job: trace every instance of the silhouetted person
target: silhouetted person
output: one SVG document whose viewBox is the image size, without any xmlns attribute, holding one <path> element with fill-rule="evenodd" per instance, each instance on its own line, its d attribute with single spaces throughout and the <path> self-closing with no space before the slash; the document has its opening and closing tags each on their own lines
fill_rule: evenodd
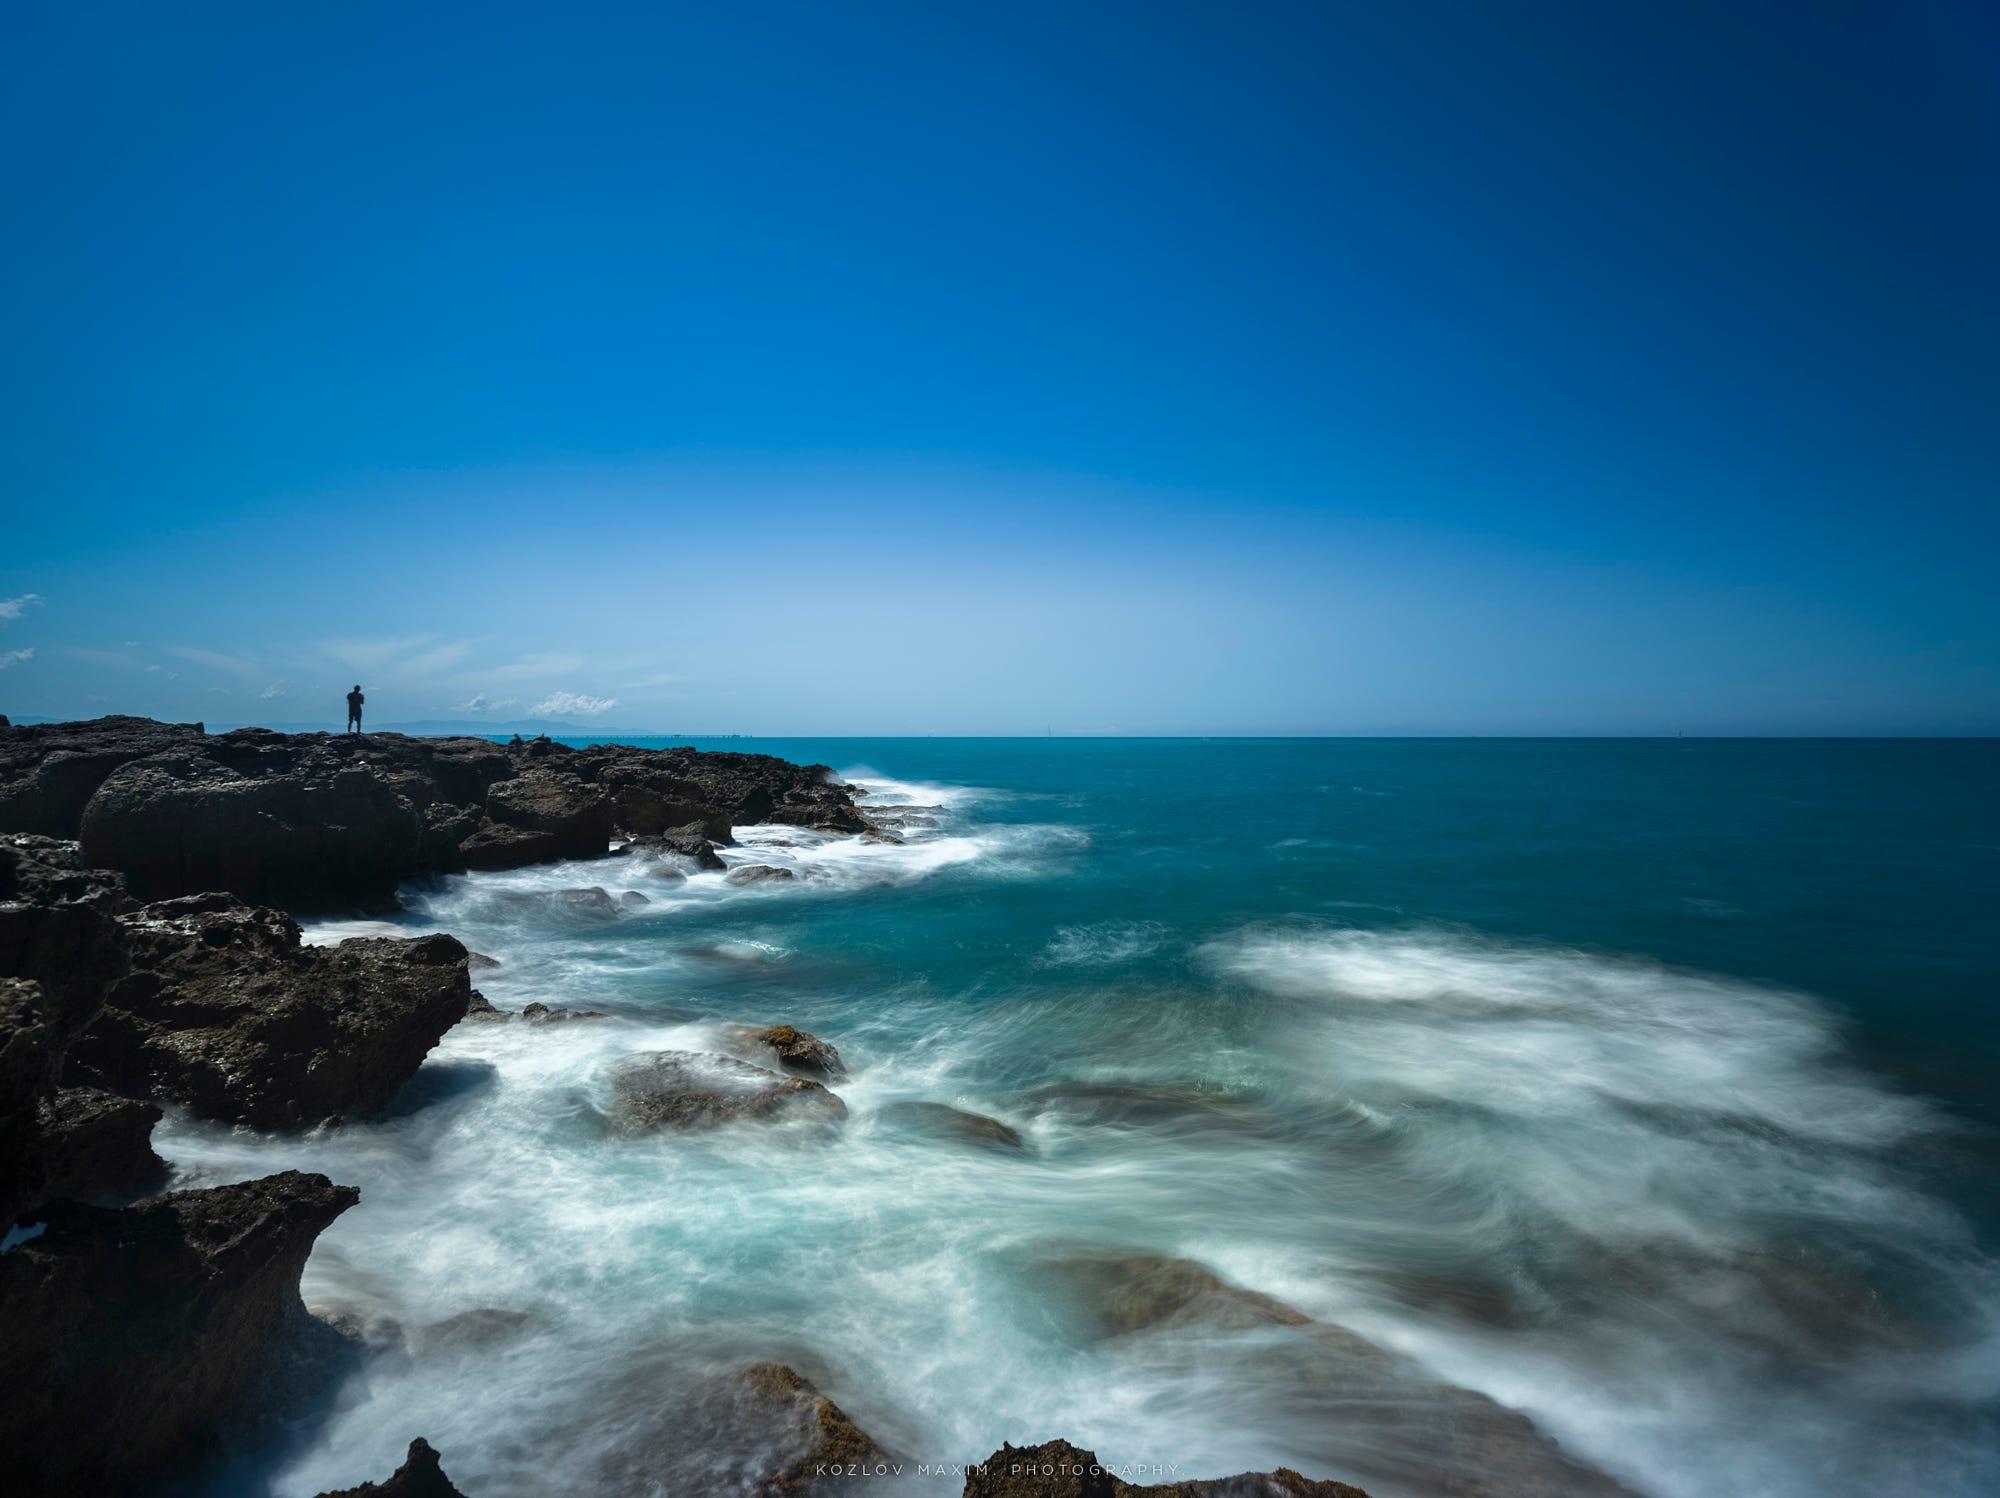
<svg viewBox="0 0 2000 1498">
<path fill-rule="evenodd" d="M 348 731 L 360 735 L 364 697 L 358 682 L 347 695 L 348 719 Z"/>
</svg>

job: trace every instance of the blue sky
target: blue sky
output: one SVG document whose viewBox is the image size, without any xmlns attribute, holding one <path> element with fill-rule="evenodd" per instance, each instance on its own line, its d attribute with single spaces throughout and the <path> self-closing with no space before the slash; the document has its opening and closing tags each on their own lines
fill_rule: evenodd
<svg viewBox="0 0 2000 1498">
<path fill-rule="evenodd" d="M 378 721 L 545 712 L 621 727 L 750 732 L 2000 733 L 2000 629 L 1991 600 L 2000 488 L 2000 21 L 1990 6 L 1916 3 L 1868 7 L 1690 6 L 57 6 L 17 12 L 0 63 L 0 119 L 11 143 L 0 365 L 0 712 L 69 716 L 124 710 L 221 722 L 334 720 L 357 677 Z"/>
</svg>

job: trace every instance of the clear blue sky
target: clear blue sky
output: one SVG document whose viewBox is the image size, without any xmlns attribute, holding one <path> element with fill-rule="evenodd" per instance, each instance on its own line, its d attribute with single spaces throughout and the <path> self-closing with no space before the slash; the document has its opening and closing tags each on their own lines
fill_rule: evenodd
<svg viewBox="0 0 2000 1498">
<path fill-rule="evenodd" d="M 6 335 L 0 342 L 0 711 L 68 716 L 123 710 L 216 721 L 334 719 L 357 677 L 378 721 L 557 710 L 611 726 L 752 732 L 2000 732 L 2000 10 L 1906 0 L 1878 5 L 758 6 L 56 5 L 15 7 L 0 56 Z"/>
</svg>

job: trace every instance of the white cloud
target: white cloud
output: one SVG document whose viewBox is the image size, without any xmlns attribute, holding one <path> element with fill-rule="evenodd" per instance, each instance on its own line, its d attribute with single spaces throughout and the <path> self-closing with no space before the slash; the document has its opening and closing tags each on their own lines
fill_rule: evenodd
<svg viewBox="0 0 2000 1498">
<path fill-rule="evenodd" d="M 33 647 L 4 651 L 0 651 L 0 669 L 5 669 L 19 663 L 25 662 L 33 658 L 35 653 Z"/>
<path fill-rule="evenodd" d="M 557 691 L 531 706 L 530 713 L 535 716 L 599 715 L 618 706 L 618 700 L 562 691 Z"/>
<path fill-rule="evenodd" d="M 29 593 L 0 601 L 0 623 L 11 622 L 18 619 L 30 608 L 41 605 L 44 600 L 37 594 Z"/>
<path fill-rule="evenodd" d="M 484 693 L 476 694 L 467 701 L 456 705 L 454 711 L 477 713 L 495 711 L 516 705 L 516 699 L 489 699 Z"/>
<path fill-rule="evenodd" d="M 259 694 L 260 700 L 272 700 L 286 696 L 286 688 L 282 682 L 274 682 L 264 688 Z"/>
</svg>

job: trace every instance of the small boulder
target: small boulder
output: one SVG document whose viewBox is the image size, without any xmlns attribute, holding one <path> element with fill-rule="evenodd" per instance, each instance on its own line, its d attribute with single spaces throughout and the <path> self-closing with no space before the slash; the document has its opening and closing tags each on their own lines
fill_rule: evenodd
<svg viewBox="0 0 2000 1498">
<path fill-rule="evenodd" d="M 465 1498 L 443 1473 L 439 1455 L 423 1438 L 415 1438 L 410 1444 L 405 1461 L 390 1477 L 381 1482 L 366 1482 L 356 1487 L 321 1493 L 318 1498 Z"/>
<path fill-rule="evenodd" d="M 1095 1453 L 1058 1439 L 1031 1447 L 1003 1446 L 975 1468 L 968 1469 L 962 1498 L 1123 1498 L 1143 1494 L 1159 1498 L 1369 1498 L 1364 1490 L 1339 1481 L 1307 1478 L 1288 1468 L 1215 1479 L 1182 1481 L 1153 1485 L 1131 1483 L 1100 1463 Z"/>
<path fill-rule="evenodd" d="M 742 886 L 768 882 L 786 882 L 795 880 L 796 874 L 789 868 L 765 865 L 746 865 L 732 869 L 726 877 L 726 882 L 732 885 Z"/>
<path fill-rule="evenodd" d="M 832 1044 L 789 1025 L 762 1027 L 731 1025 L 724 1027 L 723 1036 L 733 1047 L 767 1049 L 775 1054 L 783 1071 L 828 1082 L 844 1080 L 848 1073 L 837 1050 Z"/>
<path fill-rule="evenodd" d="M 613 1125 L 625 1133 L 706 1129 L 737 1121 L 815 1120 L 832 1122 L 846 1117 L 845 1104 L 817 1082 L 774 1072 L 724 1056 L 680 1051 L 660 1051 L 632 1057 L 613 1074 Z"/>
</svg>

